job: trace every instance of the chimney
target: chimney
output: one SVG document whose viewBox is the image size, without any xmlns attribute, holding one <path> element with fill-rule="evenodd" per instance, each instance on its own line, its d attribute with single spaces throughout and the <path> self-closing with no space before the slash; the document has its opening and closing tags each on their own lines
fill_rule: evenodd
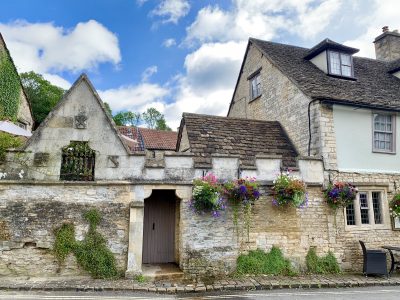
<svg viewBox="0 0 400 300">
<path fill-rule="evenodd" d="M 390 31 L 388 26 L 384 26 L 382 29 L 382 34 L 375 38 L 374 42 L 375 48 L 376 59 L 386 61 L 392 61 L 400 58 L 400 34 L 398 30 Z"/>
</svg>

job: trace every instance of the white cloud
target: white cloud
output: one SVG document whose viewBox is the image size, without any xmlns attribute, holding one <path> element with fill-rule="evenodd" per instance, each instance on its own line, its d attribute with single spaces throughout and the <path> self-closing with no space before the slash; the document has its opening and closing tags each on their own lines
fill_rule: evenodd
<svg viewBox="0 0 400 300">
<path fill-rule="evenodd" d="M 186 42 L 190 44 L 194 42 L 227 41 L 233 40 L 238 41 L 244 40 L 251 36 L 269 40 L 276 36 L 280 31 L 284 31 L 298 35 L 304 39 L 309 39 L 314 37 L 325 29 L 329 24 L 332 18 L 340 9 L 342 2 L 341 0 L 317 0 L 319 1 L 307 0 L 302 1 L 294 0 L 234 0 L 234 9 L 228 10 L 224 10 L 217 6 L 207 6 L 199 11 L 195 21 L 187 28 L 187 35 Z"/>
<path fill-rule="evenodd" d="M 370 5 L 370 10 L 372 13 L 357 19 L 358 23 L 366 28 L 363 34 L 356 38 L 355 39 L 346 41 L 345 44 L 358 48 L 361 51 L 356 55 L 375 58 L 374 44 L 372 43 L 373 39 L 382 33 L 382 27 L 386 25 L 390 27 L 390 30 L 396 29 L 400 29 L 400 20 L 399 16 L 400 6 L 400 1 L 396 0 L 374 0 Z"/>
<path fill-rule="evenodd" d="M 94 20 L 88 20 L 90 21 L 78 23 L 74 28 L 70 29 L 55 26 L 53 23 L 29 23 L 25 21 L 17 21 L 9 23 L 0 23 L 0 28 L 19 71 L 23 72 L 32 70 L 39 73 L 52 73 L 62 71 L 67 71 L 78 72 L 82 70 L 92 70 L 97 68 L 99 64 L 108 62 L 115 65 L 119 63 L 121 59 L 117 36 L 101 24 Z"/>
<path fill-rule="evenodd" d="M 168 38 L 170 39 L 166 39 L 163 43 L 163 46 L 167 48 L 169 48 L 176 45 L 176 40 L 172 38 Z"/>
<path fill-rule="evenodd" d="M 161 23 L 172 23 L 177 24 L 180 18 L 181 18 L 187 15 L 190 9 L 190 5 L 188 1 L 186 0 L 162 0 L 158 6 L 153 10 L 152 9 L 151 15 L 159 16 L 164 18 Z"/>
<path fill-rule="evenodd" d="M 122 86 L 118 88 L 101 91 L 99 91 L 99 95 L 101 96 L 102 100 L 109 103 L 113 111 L 116 112 L 123 110 L 128 110 L 137 112 L 143 111 L 143 107 L 151 103 L 162 102 L 164 97 L 168 95 L 169 91 L 165 88 L 157 84 L 153 84 L 144 82 L 136 85 L 132 85 Z"/>
<path fill-rule="evenodd" d="M 145 70 L 142 74 L 142 81 L 144 82 L 148 80 L 153 74 L 157 73 L 158 69 L 157 66 L 153 65 L 154 66 L 151 66 L 145 69 Z"/>
<path fill-rule="evenodd" d="M 71 86 L 72 85 L 71 83 L 60 76 L 55 74 L 44 73 L 42 76 L 51 83 L 66 90 L 68 90 Z"/>
</svg>

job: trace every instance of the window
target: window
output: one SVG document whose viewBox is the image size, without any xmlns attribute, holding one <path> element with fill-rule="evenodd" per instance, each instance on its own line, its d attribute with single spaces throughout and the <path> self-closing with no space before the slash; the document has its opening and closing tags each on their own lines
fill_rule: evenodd
<svg viewBox="0 0 400 300">
<path fill-rule="evenodd" d="M 353 203 L 347 206 L 345 210 L 347 228 L 362 228 L 381 227 L 385 225 L 384 220 L 388 218 L 384 216 L 384 209 L 385 205 L 384 196 L 385 194 L 383 190 L 365 190 L 359 192 L 356 198 Z"/>
<path fill-rule="evenodd" d="M 395 119 L 394 115 L 375 113 L 373 116 L 373 151 L 380 152 L 385 152 L 394 153 L 395 151 L 394 139 Z"/>
<path fill-rule="evenodd" d="M 19 121 L 18 122 L 17 120 L 16 125 L 20 127 L 20 128 L 27 129 L 27 125 L 26 124 Z"/>
<path fill-rule="evenodd" d="M 72 142 L 69 145 L 62 148 L 62 158 L 60 174 L 60 180 L 73 181 L 94 181 L 95 163 L 95 151 L 90 148 L 87 142 L 70 141 Z"/>
<path fill-rule="evenodd" d="M 260 77 L 260 73 L 257 73 L 257 74 L 250 78 L 250 94 L 251 92 L 250 98 L 251 100 L 256 98 L 260 96 L 261 94 L 261 86 Z"/>
<path fill-rule="evenodd" d="M 353 77 L 353 74 L 352 59 L 351 55 L 337 52 L 329 51 L 329 73 L 335 75 L 343 76 L 348 77 Z"/>
</svg>

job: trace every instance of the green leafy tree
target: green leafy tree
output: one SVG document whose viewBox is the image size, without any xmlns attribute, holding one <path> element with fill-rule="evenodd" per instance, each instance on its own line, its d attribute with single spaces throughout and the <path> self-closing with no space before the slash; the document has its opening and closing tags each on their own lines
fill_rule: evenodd
<svg viewBox="0 0 400 300">
<path fill-rule="evenodd" d="M 53 108 L 58 102 L 61 98 L 64 93 L 63 89 L 52 84 L 48 81 L 43 78 L 43 76 L 32 71 L 30 72 L 22 73 L 20 76 L 23 85 L 28 98 L 30 101 L 32 109 L 33 117 L 34 118 L 36 127 L 42 122 Z"/>
<path fill-rule="evenodd" d="M 137 126 L 139 123 L 141 119 L 141 115 L 138 113 L 133 112 L 129 111 L 125 111 L 127 112 L 120 112 L 116 114 L 113 118 L 117 126 L 124 126 L 122 125 L 131 126 Z"/>
<path fill-rule="evenodd" d="M 158 119 L 156 123 L 156 128 L 154 128 L 158 130 L 171 131 L 171 129 L 166 123 L 164 116 L 161 117 L 163 118 Z"/>
<path fill-rule="evenodd" d="M 149 127 L 147 128 L 155 129 L 157 125 L 158 120 L 162 119 L 164 117 L 157 109 L 153 108 L 148 108 L 147 111 L 142 114 L 143 119 L 146 124 Z"/>
</svg>

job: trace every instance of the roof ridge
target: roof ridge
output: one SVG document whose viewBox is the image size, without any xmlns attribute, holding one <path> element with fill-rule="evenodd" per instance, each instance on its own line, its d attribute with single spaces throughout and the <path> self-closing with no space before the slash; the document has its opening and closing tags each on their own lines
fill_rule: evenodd
<svg viewBox="0 0 400 300">
<path fill-rule="evenodd" d="M 267 43 L 275 45 L 290 46 L 288 47 L 298 48 L 306 50 L 310 50 L 312 48 L 308 48 L 294 45 L 290 44 L 286 44 L 278 42 L 263 40 L 255 38 L 250 37 L 249 40 L 250 41 L 260 42 Z"/>
<path fill-rule="evenodd" d="M 245 118 L 232 117 L 224 116 L 211 115 L 205 114 L 201 114 L 184 112 L 183 114 L 183 118 L 186 116 L 190 116 L 207 117 L 218 118 L 222 119 L 237 120 L 245 120 L 250 122 L 269 123 L 276 123 L 280 124 L 280 122 L 275 120 L 261 120 Z"/>
</svg>

